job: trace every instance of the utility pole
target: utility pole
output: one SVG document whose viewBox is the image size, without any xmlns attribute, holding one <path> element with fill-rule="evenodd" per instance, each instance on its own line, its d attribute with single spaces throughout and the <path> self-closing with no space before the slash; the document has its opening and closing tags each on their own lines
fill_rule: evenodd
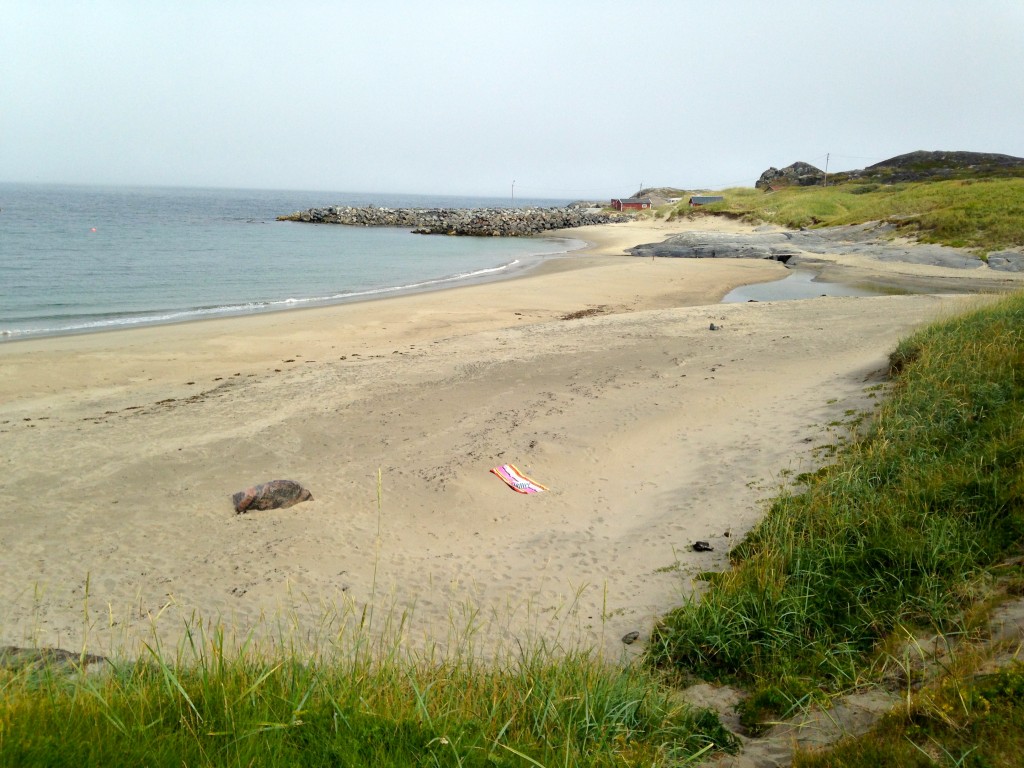
<svg viewBox="0 0 1024 768">
<path fill-rule="evenodd" d="M 826 153 L 826 162 L 824 174 L 824 182 L 823 186 L 827 187 L 827 178 L 830 153 Z"/>
<path fill-rule="evenodd" d="M 511 195 L 512 201 L 512 206 L 514 207 L 515 202 L 514 204 L 515 197 L 514 199 L 515 180 L 513 180 L 512 183 Z"/>
</svg>

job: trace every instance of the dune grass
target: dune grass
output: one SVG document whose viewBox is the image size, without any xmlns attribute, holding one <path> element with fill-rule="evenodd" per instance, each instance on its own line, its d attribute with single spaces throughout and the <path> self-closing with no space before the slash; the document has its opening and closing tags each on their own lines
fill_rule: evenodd
<svg viewBox="0 0 1024 768">
<path fill-rule="evenodd" d="M 982 254 L 997 250 L 1024 247 L 1024 178 L 993 178 L 907 183 L 885 185 L 850 182 L 828 187 L 790 187 L 769 193 L 748 187 L 724 190 L 725 201 L 701 209 L 695 215 L 713 214 L 736 216 L 752 221 L 773 223 L 790 228 L 844 225 L 878 221 L 893 223 L 899 232 L 926 242 L 973 249 Z M 694 215 L 683 201 L 670 212 L 670 216 Z"/>
<path fill-rule="evenodd" d="M 713 576 L 707 593 L 663 617 L 649 655 L 653 664 L 710 679 L 738 681 L 754 691 L 746 705 L 749 722 L 780 713 L 810 696 L 853 686 L 866 674 L 881 643 L 897 629 L 924 626 L 938 632 L 958 632 L 965 610 L 983 596 L 995 563 L 1022 552 L 1024 527 L 1024 296 L 1017 294 L 963 316 L 938 323 L 903 341 L 890 359 L 897 375 L 888 398 L 862 436 L 840 450 L 834 463 L 803 479 L 805 484 L 773 501 L 765 518 L 733 552 L 734 569 Z"/>
<path fill-rule="evenodd" d="M 358 654 L 342 662 L 280 652 L 264 654 L 251 647 L 232 655 L 222 645 L 222 635 L 197 639 L 193 633 L 190 645 L 168 658 L 156 647 L 147 656 L 100 674 L 69 674 L 53 667 L 10 669 L 0 677 L 0 765 L 151 766 L 212 765 L 239 766 L 470 766 L 641 765 L 674 764 L 715 749 L 734 749 L 735 742 L 713 714 L 674 703 L 667 689 L 643 669 L 612 667 L 587 654 L 530 653 L 505 663 L 481 665 L 468 658 L 443 663 L 399 658 L 394 654 Z"/>
<path fill-rule="evenodd" d="M 1015 768 L 1021 764 L 1021 756 L 1024 752 L 1024 665 L 1018 662 L 1002 670 L 965 677 L 947 676 L 938 684 L 922 691 L 909 706 L 889 713 L 868 733 L 861 737 L 842 741 L 830 749 L 798 752 L 793 759 L 793 768 L 877 768 L 881 766 L 900 766 L 904 768 L 933 768 L 938 765 L 953 768 Z"/>
<path fill-rule="evenodd" d="M 378 611 L 376 632 L 369 632 L 369 612 L 332 617 L 311 628 L 288 620 L 269 622 L 238 639 L 230 627 L 193 618 L 185 623 L 180 644 L 167 649 L 155 638 L 143 640 L 132 660 L 96 665 L 52 661 L 12 664 L 0 654 L 0 765 L 149 766 L 630 766 L 677 765 L 714 751 L 735 751 L 737 742 L 711 711 L 695 709 L 678 700 L 657 674 L 641 665 L 612 664 L 586 649 L 575 651 L 541 643 L 483 660 L 474 648 L 470 631 L 414 653 L 403 644 L 407 616 Z"/>
</svg>

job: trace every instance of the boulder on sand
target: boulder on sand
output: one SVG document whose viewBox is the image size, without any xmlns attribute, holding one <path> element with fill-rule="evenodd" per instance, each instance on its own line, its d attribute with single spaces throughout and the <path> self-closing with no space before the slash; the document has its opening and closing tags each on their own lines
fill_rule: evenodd
<svg viewBox="0 0 1024 768">
<path fill-rule="evenodd" d="M 237 515 L 254 510 L 263 510 L 279 508 L 286 508 L 313 498 L 310 492 L 297 482 L 289 480 L 275 480 L 254 486 L 233 494 L 232 499 Z"/>
</svg>

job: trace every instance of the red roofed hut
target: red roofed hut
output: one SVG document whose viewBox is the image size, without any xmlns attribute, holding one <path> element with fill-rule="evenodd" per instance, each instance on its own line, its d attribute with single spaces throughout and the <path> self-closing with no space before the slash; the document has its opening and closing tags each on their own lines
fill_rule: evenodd
<svg viewBox="0 0 1024 768">
<path fill-rule="evenodd" d="M 636 210 L 643 210 L 651 208 L 653 202 L 648 198 L 628 198 L 624 199 L 612 199 L 611 204 L 614 209 L 619 211 Z"/>
</svg>

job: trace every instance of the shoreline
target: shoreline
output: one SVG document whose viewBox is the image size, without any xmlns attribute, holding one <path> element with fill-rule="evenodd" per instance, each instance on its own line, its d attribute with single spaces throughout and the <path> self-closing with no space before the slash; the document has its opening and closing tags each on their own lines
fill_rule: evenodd
<svg viewBox="0 0 1024 768">
<path fill-rule="evenodd" d="M 891 347 L 919 324 L 983 298 L 925 295 L 718 305 L 731 286 L 786 276 L 785 266 L 771 261 L 646 259 L 616 254 L 695 223 L 639 222 L 577 233 L 593 244 L 513 279 L 342 305 L 103 333 L 21 340 L 0 346 L 0 438 L 6 443 L 0 538 L 6 553 L 0 588 L 0 642 L 81 648 L 86 638 L 102 653 L 152 633 L 174 644 L 190 614 L 227 622 L 242 634 L 274 615 L 315 627 L 329 605 L 358 617 L 371 601 L 409 617 L 402 643 L 421 648 L 446 640 L 470 606 L 487 625 L 477 637 L 482 652 L 526 637 L 568 648 L 582 644 L 618 659 L 623 633 L 641 631 L 638 652 L 654 618 L 686 598 L 694 573 L 726 566 L 729 546 L 760 518 L 760 501 L 790 473 L 812 468 L 847 411 L 870 409 Z M 313 500 L 289 509 L 234 515 L 230 494 L 278 477 L 294 479 L 312 490 Z M 550 490 L 527 498 L 511 491 L 489 472 L 501 463 L 513 463 Z M 697 538 L 714 543 L 713 554 L 689 550 Z"/>
<path fill-rule="evenodd" d="M 587 242 L 567 235 L 573 230 L 564 230 L 565 235 L 550 233 L 543 236 L 548 240 L 563 240 L 566 250 L 558 252 L 533 254 L 522 263 L 519 258 L 500 266 L 482 269 L 473 273 L 438 277 L 411 284 L 360 291 L 350 294 L 331 297 L 269 300 L 262 306 L 244 309 L 231 306 L 169 310 L 174 315 L 181 315 L 180 319 L 139 317 L 131 322 L 40 331 L 0 331 L 0 347 L 6 344 L 39 339 L 113 332 L 254 316 L 319 308 L 391 298 L 515 278 L 528 273 L 550 259 L 556 259 L 587 248 Z"/>
<path fill-rule="evenodd" d="M 11 339 L 0 344 L 0 361 L 23 354 L 55 357 L 53 370 L 56 378 L 65 367 L 55 361 L 64 354 L 80 352 L 84 355 L 111 354 L 122 345 L 129 347 L 171 344 L 176 356 L 199 351 L 195 346 L 218 349 L 218 356 L 210 359 L 220 365 L 218 337 L 244 336 L 263 342 L 258 353 L 248 350 L 235 359 L 243 366 L 256 354 L 267 366 L 277 357 L 271 350 L 274 336 L 300 334 L 304 324 L 336 325 L 335 333 L 355 327 L 382 342 L 389 334 L 371 332 L 376 327 L 396 326 L 409 316 L 436 317 L 439 329 L 472 331 L 533 320 L 554 319 L 566 313 L 596 306 L 637 309 L 673 306 L 680 301 L 688 305 L 714 302 L 739 285 L 783 278 L 788 272 L 781 264 L 755 261 L 707 262 L 702 279 L 694 281 L 693 289 L 675 290 L 670 284 L 646 287 L 647 275 L 636 267 L 650 263 L 624 253 L 638 238 L 667 236 L 678 230 L 692 228 L 692 224 L 637 223 L 600 225 L 571 230 L 584 245 L 578 249 L 543 259 L 520 271 L 500 277 L 390 295 L 238 315 L 197 318 L 179 322 L 107 329 L 100 331 Z M 598 268 L 608 272 L 609 278 L 601 280 L 595 292 L 565 275 Z M 687 274 L 695 270 L 681 260 L 658 260 L 669 273 Z M 531 298 L 524 302 L 492 286 L 516 285 Z M 17 396 L 0 369 L 0 401 Z M 546 280 L 555 279 L 559 291 L 548 300 L 542 297 Z M 442 311 L 436 308 L 465 300 L 464 310 Z M 541 236 L 551 239 L 567 239 L 562 231 Z M 629 285 L 650 295 L 629 293 Z M 363 315 L 380 318 L 366 324 Z M 318 344 L 319 356 L 330 354 Z M 526 306 L 533 311 L 515 314 Z M 424 330 L 421 326 L 412 332 L 416 336 Z M 75 387 L 91 383 L 79 380 Z M 115 378 L 104 374 L 103 381 Z"/>
</svg>

